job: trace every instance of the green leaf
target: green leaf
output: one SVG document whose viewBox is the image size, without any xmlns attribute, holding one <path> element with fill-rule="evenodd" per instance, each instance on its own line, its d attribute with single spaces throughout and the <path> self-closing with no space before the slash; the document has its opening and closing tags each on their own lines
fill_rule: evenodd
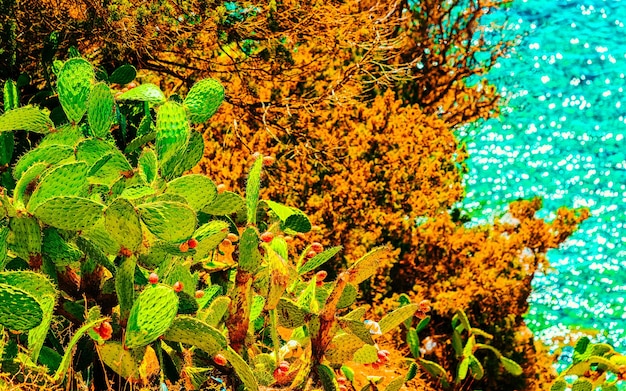
<svg viewBox="0 0 626 391">
<path fill-rule="evenodd" d="M 337 246 L 327 249 L 322 252 L 317 254 L 309 260 L 298 269 L 298 274 L 302 275 L 316 269 L 317 268 L 329 260 L 340 251 L 342 250 L 342 246 Z"/>
<path fill-rule="evenodd" d="M 128 321 L 125 339 L 125 345 L 130 348 L 140 347 L 145 346 L 154 341 L 166 331 L 172 323 L 176 315 L 178 308 L 178 299 L 173 289 L 167 286 L 159 284 L 148 287 L 142 291 L 133 304 Z"/>
<path fill-rule="evenodd" d="M 515 376 L 519 376 L 523 374 L 523 370 L 519 364 L 512 360 L 503 356 L 500 356 L 501 365 L 502 364 L 506 371 Z"/>
<path fill-rule="evenodd" d="M 6 112 L 0 116 L 0 132 L 23 130 L 32 132 L 45 134 L 50 132 L 54 128 L 54 124 L 49 117 L 49 112 L 40 109 L 32 106 L 24 106 Z"/>
<path fill-rule="evenodd" d="M 133 205 L 128 201 L 122 198 L 118 198 L 105 210 L 105 226 L 111 237 L 115 240 L 122 246 L 134 252 L 141 244 L 143 239 L 142 229 L 139 214 Z"/>
<path fill-rule="evenodd" d="M 88 167 L 84 162 L 78 162 L 74 163 L 68 163 L 54 168 L 42 175 L 40 182 L 31 196 L 28 205 L 28 209 L 32 211 L 36 210 L 38 206 L 42 204 L 46 201 L 58 196 L 69 197 L 73 196 L 76 197 L 86 196 L 88 191 L 87 173 Z"/>
<path fill-rule="evenodd" d="M 182 196 L 195 211 L 199 211 L 214 201 L 217 195 L 217 189 L 212 180 L 203 175 L 194 174 L 192 175 L 186 175 L 176 179 L 168 183 L 165 192 Z"/>
<path fill-rule="evenodd" d="M 165 96 L 158 86 L 150 83 L 146 83 L 131 89 L 117 97 L 117 101 L 123 101 L 127 100 L 132 101 L 140 101 L 153 103 L 158 104 L 164 103 L 166 100 Z"/>
<path fill-rule="evenodd" d="M 390 250 L 386 247 L 378 247 L 369 252 L 354 263 L 347 271 L 349 282 L 357 285 L 369 278 L 376 272 L 381 265 L 381 260 L 391 255 Z"/>
<path fill-rule="evenodd" d="M 190 121 L 195 124 L 199 124 L 204 122 L 210 118 L 218 109 L 224 98 L 224 88 L 219 81 L 212 79 L 203 79 L 193 85 L 184 101 L 184 105 L 189 114 Z"/>
<path fill-rule="evenodd" d="M 386 315 L 379 321 L 379 325 L 382 333 L 384 334 L 394 329 L 404 322 L 408 318 L 412 317 L 419 308 L 419 304 L 411 304 L 399 308 Z"/>
<path fill-rule="evenodd" d="M 79 231 L 86 230 L 91 227 L 102 217 L 103 213 L 104 205 L 86 198 L 74 197 L 56 197 L 47 200 L 36 208 L 33 213 L 37 217 L 44 223 L 54 227 L 66 230 Z"/>
<path fill-rule="evenodd" d="M 196 214 L 191 208 L 184 204 L 166 201 L 155 202 L 143 204 L 138 207 L 142 221 L 154 235 L 163 240 L 171 242 L 178 242 L 189 239 L 195 231 L 197 221 Z"/>
<path fill-rule="evenodd" d="M 311 224 L 307 216 L 302 211 L 270 200 L 264 201 L 282 222 L 281 229 L 290 229 L 297 232 L 305 233 L 311 231 Z"/>
<path fill-rule="evenodd" d="M 95 85 L 91 91 L 89 98 L 87 112 L 90 133 L 94 136 L 99 138 L 103 138 L 107 136 L 114 121 L 115 103 L 112 92 L 107 84 L 100 82 Z"/>
<path fill-rule="evenodd" d="M 137 75 L 137 71 L 133 65 L 125 64 L 116 69 L 109 77 L 109 82 L 118 84 L 123 85 L 127 84 L 133 81 Z"/>
<path fill-rule="evenodd" d="M 68 119 L 73 123 L 79 123 L 87 109 L 88 99 L 92 85 L 95 80 L 95 74 L 93 68 L 89 62 L 81 58 L 72 58 L 64 63 L 57 78 L 57 88 L 60 103 Z"/>
<path fill-rule="evenodd" d="M 256 224 L 257 205 L 258 205 L 261 181 L 261 173 L 263 160 L 260 156 L 254 163 L 250 171 L 246 187 L 246 203 L 248 223 L 251 224 Z"/>
</svg>

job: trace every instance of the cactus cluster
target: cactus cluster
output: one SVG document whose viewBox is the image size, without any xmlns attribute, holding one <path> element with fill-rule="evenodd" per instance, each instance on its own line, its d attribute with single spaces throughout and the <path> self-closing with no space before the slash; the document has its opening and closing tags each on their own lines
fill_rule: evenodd
<svg viewBox="0 0 626 391">
<path fill-rule="evenodd" d="M 128 382 L 151 382 L 158 374 L 160 384 L 183 382 L 190 388 L 218 379 L 221 385 L 253 391 L 264 385 L 295 390 L 320 385 L 326 390 L 346 390 L 348 363 L 373 364 L 387 358 L 376 342 L 378 336 L 412 320 L 420 305 L 409 303 L 381 318 L 374 332 L 362 307 L 354 309 L 359 284 L 376 272 L 380 258 L 388 255 L 388 248 L 376 248 L 353 264 L 334 281 L 326 281 L 327 273 L 318 269 L 339 252 L 342 247 L 325 248 L 314 242 L 296 255 L 284 237 L 311 231 L 311 222 L 300 210 L 260 197 L 264 166 L 272 163 L 272 158 L 254 155 L 244 196 L 221 190 L 205 175 L 184 173 L 194 167 L 203 155 L 203 137 L 190 126 L 205 122 L 216 112 L 224 98 L 224 89 L 217 80 L 201 80 L 192 87 L 185 99 L 169 98 L 154 84 L 134 84 L 135 69 L 125 65 L 109 75 L 77 55 L 64 62 L 55 61 L 56 89 L 50 92 L 59 106 L 46 109 L 33 105 L 18 107 L 19 92 L 12 81 L 4 85 L 4 113 L 0 115 L 0 158 L 13 169 L 1 179 L 0 240 L 0 324 L 5 337 L 0 344 L 3 371 L 24 362 L 48 375 L 50 381 L 64 382 L 71 363 L 82 369 L 102 364 Z M 20 154 L 13 143 L 24 131 L 38 133 L 33 147 Z M 63 347 L 50 324 L 55 322 L 70 326 L 74 334 Z M 87 335 L 98 355 L 73 357 L 75 345 L 84 344 Z M 386 390 L 396 391 L 417 373 L 414 363 L 405 375 L 391 381 Z M 22 345 L 29 356 L 11 353 L 13 345 Z M 117 92 L 116 85 L 133 85 L 126 92 Z M 146 369 L 157 366 L 157 374 Z"/>
</svg>

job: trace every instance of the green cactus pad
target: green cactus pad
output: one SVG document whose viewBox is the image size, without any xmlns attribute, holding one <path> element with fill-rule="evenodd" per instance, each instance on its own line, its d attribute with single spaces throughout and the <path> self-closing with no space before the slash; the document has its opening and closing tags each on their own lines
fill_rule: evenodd
<svg viewBox="0 0 626 391">
<path fill-rule="evenodd" d="M 484 369 L 482 365 L 474 355 L 470 355 L 468 356 L 469 360 L 469 367 L 473 378 L 479 380 L 484 376 Z"/>
<path fill-rule="evenodd" d="M 168 101 L 160 107 L 157 113 L 156 124 L 156 150 L 158 159 L 162 166 L 172 160 L 179 161 L 181 157 L 179 155 L 185 147 L 190 136 L 191 132 L 184 108 L 180 104 L 170 101 Z"/>
<path fill-rule="evenodd" d="M 0 325 L 4 326 L 11 330 L 20 331 L 24 331 L 32 329 L 41 324 L 43 317 L 43 311 L 39 302 L 29 293 L 25 290 L 4 283 L 0 283 L 0 303 L 3 303 L 0 307 Z"/>
<path fill-rule="evenodd" d="M 163 337 L 165 340 L 183 343 L 197 347 L 210 355 L 213 355 L 227 347 L 228 343 L 226 339 L 219 330 L 196 318 L 189 316 L 182 315 L 175 318 Z"/>
<path fill-rule="evenodd" d="M 104 205 L 89 199 L 78 197 L 63 196 L 49 199 L 41 204 L 32 213 L 44 223 L 57 228 L 67 230 L 78 231 L 86 230 L 91 227 L 102 217 L 103 213 Z"/>
<path fill-rule="evenodd" d="M 27 208 L 31 211 L 35 210 L 46 201 L 59 196 L 69 197 L 73 196 L 77 197 L 86 196 L 88 192 L 87 172 L 88 168 L 86 164 L 82 162 L 77 162 L 73 163 L 67 163 L 54 168 L 43 174 L 38 185 L 30 198 Z"/>
<path fill-rule="evenodd" d="M 0 283 L 10 285 L 24 290 L 36 298 L 39 298 L 45 296 L 57 297 L 58 292 L 50 280 L 45 275 L 32 271 L 24 270 L 22 271 L 10 271 L 0 272 Z"/>
<path fill-rule="evenodd" d="M 265 202 L 272 211 L 281 221 L 281 228 L 284 230 L 292 230 L 296 232 L 306 233 L 310 231 L 312 226 L 307 216 L 300 210 L 269 200 L 265 200 Z"/>
<path fill-rule="evenodd" d="M 374 342 L 370 332 L 362 321 L 358 320 L 352 320 L 343 318 L 339 321 L 340 325 L 345 331 L 358 337 L 364 342 L 373 346 Z"/>
<path fill-rule="evenodd" d="M 276 367 L 276 360 L 273 356 L 269 354 L 261 353 L 262 354 L 255 355 L 253 359 L 253 363 L 254 367 L 253 371 L 256 378 L 261 386 L 269 386 L 275 382 L 273 375 L 273 371 Z"/>
<path fill-rule="evenodd" d="M 381 259 L 388 257 L 391 253 L 387 247 L 381 247 L 374 249 L 359 259 L 347 270 L 348 278 L 348 282 L 357 285 L 369 278 L 377 271 L 381 264 Z"/>
<path fill-rule="evenodd" d="M 10 247 L 17 255 L 23 259 L 28 260 L 32 254 L 41 254 L 41 233 L 39 223 L 33 217 L 16 217 L 9 220 L 10 235 L 8 239 L 8 243 Z"/>
<path fill-rule="evenodd" d="M 330 367 L 322 364 L 321 364 L 316 367 L 317 373 L 324 390 L 325 391 L 337 391 L 339 388 L 334 372 Z"/>
<path fill-rule="evenodd" d="M 105 318 L 98 319 L 87 321 L 77 330 L 74 333 L 68 344 L 65 349 L 65 352 L 61 361 L 53 377 L 53 382 L 60 382 L 65 376 L 66 372 L 71 364 L 74 348 L 78 343 L 82 337 L 89 333 L 92 328 L 100 324 L 105 320 Z"/>
<path fill-rule="evenodd" d="M 89 167 L 93 166 L 93 165 L 105 155 L 112 153 L 119 152 L 114 145 L 106 141 L 92 138 L 81 141 L 76 147 L 76 160 L 86 162 Z"/>
<path fill-rule="evenodd" d="M 199 124 L 208 120 L 218 109 L 224 99 L 224 88 L 220 82 L 214 79 L 203 79 L 193 85 L 184 101 L 184 105 L 188 112 L 190 121 L 195 124 Z"/>
<path fill-rule="evenodd" d="M 593 383 L 588 379 L 582 378 L 578 378 L 572 385 L 572 391 L 592 391 L 594 388 Z"/>
<path fill-rule="evenodd" d="M 248 227 L 241 235 L 239 242 L 239 250 L 240 254 L 238 267 L 245 271 L 253 273 L 259 268 L 262 258 L 259 248 L 260 240 L 255 229 Z"/>
<path fill-rule="evenodd" d="M 400 391 L 405 382 L 405 378 L 403 377 L 393 379 L 385 388 L 384 391 Z"/>
<path fill-rule="evenodd" d="M 191 208 L 184 204 L 173 202 L 163 201 L 143 204 L 138 207 L 142 221 L 155 236 L 163 240 L 171 242 L 179 242 L 190 238 L 194 232 L 196 227 L 196 214 Z"/>
<path fill-rule="evenodd" d="M 341 364 L 352 361 L 355 352 L 361 348 L 366 344 L 359 337 L 353 334 L 347 334 L 343 333 L 335 336 L 332 340 L 325 354 L 327 360 L 332 363 Z"/>
<path fill-rule="evenodd" d="M 223 216 L 232 214 L 244 208 L 245 208 L 245 201 L 242 197 L 237 194 L 232 192 L 226 191 L 218 194 L 213 202 L 207 206 L 202 210 L 205 213 L 212 215 L 219 216 Z"/>
<path fill-rule="evenodd" d="M 50 133 L 45 136 L 38 145 L 38 149 L 54 145 L 74 146 L 85 137 L 81 127 L 73 125 L 67 124 L 59 128 L 58 128 L 56 132 Z"/>
<path fill-rule="evenodd" d="M 55 145 L 48 145 L 50 146 L 36 148 L 30 151 L 21 157 L 16 164 L 13 170 L 13 174 L 14 178 L 18 179 L 32 166 L 39 163 L 44 163 L 47 165 L 53 165 L 71 157 L 73 154 L 73 148 L 67 146 Z"/>
<path fill-rule="evenodd" d="M 2 226 L 0 229 L 0 271 L 4 270 L 5 266 L 10 260 L 7 255 L 7 239 L 10 231 L 8 226 Z"/>
<path fill-rule="evenodd" d="M 137 137 L 128 143 L 123 152 L 127 155 L 134 152 L 138 150 L 148 143 L 155 140 L 156 136 L 156 132 L 150 132 L 150 133 Z"/>
<path fill-rule="evenodd" d="M 14 136 L 13 132 L 0 132 L 0 165 L 8 165 L 11 161 L 13 156 L 15 144 Z"/>
<path fill-rule="evenodd" d="M 149 196 L 153 196 L 155 194 L 155 190 L 151 187 L 147 186 L 139 185 L 137 186 L 130 187 L 126 187 L 119 197 L 129 200 L 135 200 L 144 198 Z"/>
<path fill-rule="evenodd" d="M 246 186 L 246 201 L 247 219 L 249 224 L 256 224 L 257 210 L 259 199 L 259 195 L 261 183 L 261 175 L 263 160 L 260 156 L 253 164 L 249 174 Z"/>
<path fill-rule="evenodd" d="M 77 246 L 92 260 L 106 268 L 112 275 L 116 275 L 116 269 L 115 265 L 106 255 L 92 240 L 87 237 L 83 235 L 77 238 L 76 241 Z"/>
<path fill-rule="evenodd" d="M 114 83 L 122 85 L 127 84 L 134 80 L 137 74 L 137 71 L 135 67 L 129 64 L 126 64 L 119 67 L 110 75 L 109 80 L 110 83 Z"/>
<path fill-rule="evenodd" d="M 278 316 L 279 324 L 284 327 L 289 328 L 296 328 L 301 326 L 305 324 L 307 319 L 308 312 L 304 309 L 300 307 L 294 302 L 290 300 L 285 298 L 281 298 L 276 308 Z"/>
<path fill-rule="evenodd" d="M 88 103 L 87 116 L 91 134 L 96 137 L 103 138 L 107 136 L 114 121 L 115 103 L 112 92 L 107 84 L 101 82 L 96 84 L 91 91 Z"/>
<path fill-rule="evenodd" d="M 57 80 L 57 87 L 59 100 L 68 119 L 73 123 L 79 123 L 87 109 L 87 104 L 92 84 L 95 80 L 95 73 L 90 63 L 82 58 L 73 58 L 65 62 L 58 75 Z"/>
<path fill-rule="evenodd" d="M 209 325 L 216 327 L 222 320 L 226 314 L 229 308 L 231 301 L 230 297 L 224 296 L 219 296 L 213 300 L 207 308 L 202 310 L 197 314 L 198 318 L 204 321 Z"/>
<path fill-rule="evenodd" d="M 33 132 L 45 134 L 50 132 L 54 128 L 54 124 L 49 117 L 49 112 L 32 106 L 24 106 L 6 112 L 0 116 L 0 132 L 23 130 Z"/>
<path fill-rule="evenodd" d="M 314 270 L 329 260 L 340 251 L 343 249 L 340 245 L 335 247 L 329 248 L 324 251 L 320 253 L 315 255 L 314 257 L 309 260 L 298 269 L 298 273 L 301 275 L 309 272 Z"/>
<path fill-rule="evenodd" d="M 145 147 L 142 153 L 139 158 L 138 165 L 138 170 L 141 177 L 147 184 L 151 184 L 157 177 L 157 169 L 158 171 L 157 158 L 156 153 L 151 149 Z"/>
<path fill-rule="evenodd" d="M 198 242 L 194 259 L 196 260 L 200 260 L 208 256 L 209 253 L 216 249 L 221 242 L 225 239 L 228 234 L 228 223 L 223 221 L 215 220 L 201 226 L 194 232 L 193 236 Z"/>
<path fill-rule="evenodd" d="M 353 360 L 354 362 L 362 364 L 368 364 L 376 362 L 378 359 L 378 349 L 374 345 L 366 344 L 360 348 L 354 353 Z"/>
<path fill-rule="evenodd" d="M 5 112 L 16 108 L 19 106 L 19 97 L 18 90 L 16 84 L 10 79 L 5 82 L 3 90 L 3 94 L 4 100 L 3 99 L 4 109 Z"/>
<path fill-rule="evenodd" d="M 448 383 L 448 375 L 445 369 L 435 362 L 427 360 L 420 358 L 415 359 L 419 365 L 427 372 L 433 377 L 441 382 L 445 387 Z"/>
<path fill-rule="evenodd" d="M 568 384 L 565 380 L 561 379 L 557 379 L 551 386 L 550 391 L 564 391 L 567 389 L 568 385 Z"/>
<path fill-rule="evenodd" d="M 102 184 L 111 187 L 123 176 L 130 175 L 134 175 L 133 169 L 123 154 L 117 150 L 101 157 L 100 160 L 96 161 L 90 169 L 88 175 L 89 182 L 93 184 Z"/>
<path fill-rule="evenodd" d="M 105 223 L 105 227 L 113 239 L 117 241 L 122 246 L 134 252 L 141 244 L 143 237 L 141 224 L 138 212 L 130 202 L 122 198 L 118 198 L 104 211 Z"/>
<path fill-rule="evenodd" d="M 337 309 L 341 309 L 346 308 L 350 306 L 355 302 L 358 295 L 358 289 L 355 285 L 351 284 L 347 284 L 344 289 L 341 295 L 339 300 L 336 305 Z"/>
<path fill-rule="evenodd" d="M 355 320 L 362 320 L 368 309 L 367 306 L 362 306 L 353 310 L 347 314 L 343 317 L 344 319 Z"/>
<path fill-rule="evenodd" d="M 164 285 L 154 285 L 146 288 L 136 299 L 131 309 L 126 332 L 125 345 L 130 348 L 141 347 L 151 343 L 164 333 L 170 326 L 176 315 L 178 308 L 178 299 L 175 293 L 171 288 Z"/>
<path fill-rule="evenodd" d="M 25 208 L 26 197 L 30 196 L 27 192 L 29 185 L 34 184 L 38 178 L 47 168 L 47 164 L 43 163 L 39 163 L 32 166 L 20 177 L 15 186 L 13 194 L 14 200 L 14 204 L 16 208 L 21 209 Z"/>
<path fill-rule="evenodd" d="M 185 198 L 187 202 L 194 210 L 199 211 L 214 201 L 217 195 L 217 189 L 212 180 L 203 175 L 194 174 L 192 175 L 186 175 L 176 179 L 168 183 L 165 192 L 179 195 Z"/>
<path fill-rule="evenodd" d="M 183 285 L 183 291 L 192 296 L 195 294 L 197 284 L 199 278 L 197 273 L 191 273 L 189 263 L 184 263 L 177 259 L 174 260 L 168 265 L 160 267 L 159 271 L 163 270 L 163 275 L 162 282 L 167 285 L 173 286 L 177 282 L 181 282 Z"/>
<path fill-rule="evenodd" d="M 502 356 L 499 357 L 499 358 L 502 365 L 506 371 L 515 376 L 518 376 L 522 375 L 523 371 L 522 367 L 519 364 L 512 360 L 506 357 Z"/>
<path fill-rule="evenodd" d="M 121 343 L 114 341 L 107 341 L 106 343 L 97 347 L 99 356 L 104 363 L 116 373 L 126 380 L 130 378 L 137 379 L 139 376 L 139 362 L 133 356 L 132 352 L 123 348 Z"/>
<path fill-rule="evenodd" d="M 140 101 L 153 103 L 158 104 L 164 103 L 166 100 L 165 96 L 158 86 L 150 83 L 146 83 L 131 89 L 117 97 L 117 101 Z"/>
<path fill-rule="evenodd" d="M 382 334 L 386 333 L 394 329 L 404 322 L 407 319 L 412 317 L 416 313 L 419 308 L 419 304 L 410 304 L 399 308 L 386 315 L 380 320 L 379 324 Z"/>
<path fill-rule="evenodd" d="M 81 237 L 87 239 L 103 253 L 107 255 L 117 255 L 120 251 L 120 247 L 118 243 L 111 236 L 106 229 L 104 225 L 104 220 L 101 220 L 92 227 L 88 231 L 83 231 Z"/>
<path fill-rule="evenodd" d="M 35 362 L 37 362 L 38 357 L 45 340 L 51 324 L 56 303 L 56 296 L 48 295 L 43 295 L 39 300 L 43 314 L 41 323 L 37 326 L 29 331 L 28 338 L 28 345 L 30 352 L 30 358 Z"/>
<path fill-rule="evenodd" d="M 195 167 L 204 156 L 204 140 L 202 136 L 199 132 L 192 132 L 188 141 L 185 146 L 181 151 L 181 155 L 179 160 L 171 160 L 162 167 L 161 170 L 164 178 L 169 179 L 181 176 L 185 172 Z"/>
<path fill-rule="evenodd" d="M 228 347 L 220 352 L 227 360 L 233 368 L 235 372 L 240 379 L 244 386 L 247 391 L 258 391 L 259 389 L 258 384 L 254 375 L 254 374 L 248 365 L 239 354 L 237 354 L 232 348 Z"/>
<path fill-rule="evenodd" d="M 128 319 L 130 311 L 133 306 L 135 297 L 134 283 L 134 279 L 136 264 L 136 258 L 132 256 L 123 259 L 119 267 L 117 268 L 115 276 L 115 288 L 120 308 L 120 315 L 122 319 Z"/>
<path fill-rule="evenodd" d="M 277 254 L 284 260 L 288 260 L 288 252 L 289 250 L 288 245 L 284 237 L 274 237 L 270 244 L 271 249 Z"/>
</svg>

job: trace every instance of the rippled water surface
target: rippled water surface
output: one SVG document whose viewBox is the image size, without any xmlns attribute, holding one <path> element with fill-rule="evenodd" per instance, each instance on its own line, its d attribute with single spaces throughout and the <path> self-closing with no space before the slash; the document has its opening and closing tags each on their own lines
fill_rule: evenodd
<svg viewBox="0 0 626 391">
<path fill-rule="evenodd" d="M 626 2 L 611 0 L 568 1 L 564 0 L 515 0 L 514 6 L 493 17 L 507 16 L 515 30 L 529 32 L 511 58 L 503 60 L 488 76 L 511 100 L 501 120 L 494 120 L 465 135 L 471 155 L 465 207 L 488 219 L 503 212 L 507 203 L 521 197 L 528 198 L 538 195 L 544 198 L 543 217 L 549 218 L 561 206 L 588 207 L 592 215 L 563 247 L 548 254 L 554 271 L 535 278 L 531 309 L 527 319 L 533 330 L 545 339 L 576 328 L 601 330 L 598 338 L 608 340 L 624 352 L 626 348 L 626 121 Z"/>
</svg>

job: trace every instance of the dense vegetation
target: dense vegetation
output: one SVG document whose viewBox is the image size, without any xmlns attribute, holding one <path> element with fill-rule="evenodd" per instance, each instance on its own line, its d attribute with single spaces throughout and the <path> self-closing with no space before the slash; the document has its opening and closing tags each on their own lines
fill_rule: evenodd
<svg viewBox="0 0 626 391">
<path fill-rule="evenodd" d="M 509 1 L 422 1 L 268 2 L 154 1 L 62 2 L 52 7 L 46 1 L 0 2 L 2 27 L 0 81 L 8 80 L 3 107 L 6 114 L 30 103 L 51 111 L 43 141 L 22 124 L 3 133 L 5 206 L 21 200 L 30 225 L 44 231 L 36 257 L 9 239 L 8 265 L 18 269 L 20 259 L 54 281 L 56 311 L 48 310 L 52 330 L 38 343 L 64 358 L 68 341 L 59 330 L 68 329 L 82 347 L 107 339 L 77 327 L 90 320 L 101 332 L 103 322 L 112 322 L 113 340 L 102 345 L 127 357 L 129 316 L 154 285 L 190 306 L 182 314 L 194 314 L 198 327 L 221 348 L 190 354 L 191 341 L 182 337 L 181 304 L 158 329 L 171 343 L 151 340 L 135 345 L 144 353 L 127 358 L 129 371 L 152 351 L 164 382 L 186 381 L 186 386 L 224 379 L 228 385 L 250 384 L 250 371 L 258 384 L 287 387 L 323 385 L 326 389 L 354 387 L 352 381 L 336 383 L 350 374 L 332 374 L 343 362 L 356 362 L 355 386 L 365 386 L 364 375 L 380 375 L 377 352 L 391 350 L 392 372 L 396 369 L 418 389 L 540 390 L 556 378 L 550 360 L 522 321 L 534 271 L 547 266 L 545 251 L 559 246 L 587 216 L 587 211 L 559 210 L 551 223 L 535 217 L 541 200 L 520 200 L 510 205 L 508 215 L 488 225 L 465 225 L 472 218 L 454 207 L 463 196 L 464 148 L 455 137 L 456 129 L 498 114 L 501 98 L 482 78 L 499 57 L 506 56 L 516 43 L 505 38 L 507 25 L 487 26 L 480 22 L 494 8 L 508 6 Z M 45 198 L 29 207 L 28 198 L 47 191 L 45 179 L 57 169 L 66 170 L 90 187 L 80 194 L 54 193 L 53 197 L 70 196 L 96 200 L 106 226 L 108 209 L 137 223 L 134 236 L 101 228 L 118 244 L 100 247 L 102 264 L 92 271 L 96 256 L 85 247 L 85 241 L 94 240 L 87 227 L 61 226 L 36 211 Z M 393 310 L 399 311 L 367 358 L 353 356 L 356 351 L 328 353 L 334 343 L 358 340 L 356 347 L 373 346 L 358 319 L 382 319 Z M 159 209 L 168 226 L 187 225 L 189 232 L 171 238 L 152 226 L 159 221 L 144 216 L 157 201 L 195 214 L 194 221 L 171 217 L 179 212 Z M 136 378 L 101 357 L 75 357 L 70 367 L 86 382 L 105 376 L 99 358 L 121 378 Z M 46 161 L 25 180 L 23 153 L 37 145 L 33 152 L 51 145 L 65 145 L 69 160 Z M 71 263 L 46 267 L 46 239 L 53 234 L 77 252 Z M 76 107 L 99 106 L 93 86 L 97 86 L 116 115 L 95 131 L 88 112 L 73 116 Z M 346 286 L 359 304 L 369 304 L 368 310 L 339 311 L 337 304 Z M 281 369 L 280 350 L 293 340 L 306 349 L 305 359 L 288 355 L 289 365 Z M 105 153 L 105 161 L 83 158 L 81 146 L 94 139 L 105 144 L 93 154 Z M 217 112 L 202 105 L 218 106 L 223 93 L 198 92 L 208 76 L 225 91 L 225 100 Z M 76 75 L 87 90 L 83 95 L 62 89 L 63 75 Z M 217 188 L 234 199 L 232 210 L 216 212 Z M 313 277 L 305 260 L 325 253 L 333 249 L 318 266 L 322 277 Z M 186 253 L 191 240 L 211 240 L 200 256 Z M 159 167 L 157 177 L 146 177 L 146 154 L 154 154 Z M 152 188 L 133 199 L 118 201 L 126 189 L 138 186 Z M 214 196 L 201 205 L 189 198 L 199 187 Z M 372 279 L 350 277 L 342 271 L 358 269 L 364 263 Z M 16 238 L 15 219 L 6 209 L 6 235 Z M 249 275 L 259 268 L 279 278 L 271 283 Z M 281 291 L 276 302 L 257 302 L 273 288 Z M 11 337 L 6 342 L 28 347 L 34 360 L 30 339 Z M 208 316 L 227 300 L 228 310 L 217 320 Z M 92 67 L 80 55 L 96 66 L 87 80 L 78 74 Z M 241 262 L 244 253 L 261 263 L 251 266 Z M 80 303 L 82 311 L 68 312 L 66 302 Z M 187 119 L 204 135 L 204 140 L 186 127 Z M 180 197 L 166 197 L 170 185 L 179 189 Z M 185 297 L 174 291 L 182 275 Z M 217 221 L 228 222 L 228 233 L 216 229 Z M 267 242 L 258 256 L 251 243 Z M 310 228 L 286 224 L 311 220 Z M 163 285 L 147 281 L 155 271 Z M 232 364 L 232 357 L 247 362 L 247 367 Z M 260 156 L 272 157 L 262 171 Z M 228 363 L 214 356 L 225 349 Z M 58 364 L 55 381 L 66 377 Z M 174 131 L 188 136 L 163 136 L 163 132 Z M 188 184 L 176 187 L 175 181 L 188 177 Z M 238 244 L 221 241 L 230 233 Z M 272 240 L 261 240 L 265 231 L 273 233 Z M 162 253 L 157 262 L 152 255 L 155 247 Z M 296 330 L 290 335 L 275 322 Z M 184 164 L 177 161 L 181 153 L 189 157 Z M 125 170 L 106 169 L 115 162 Z M 385 373 L 387 385 L 397 374 Z M 118 173 L 128 171 L 137 174 L 128 178 Z M 194 300 L 196 287 L 205 292 Z M 57 136 L 71 129 L 69 138 Z M 12 104 L 5 97 L 20 97 Z M 196 175 L 181 175 L 190 168 Z M 135 82 L 134 67 L 141 70 Z"/>
</svg>

